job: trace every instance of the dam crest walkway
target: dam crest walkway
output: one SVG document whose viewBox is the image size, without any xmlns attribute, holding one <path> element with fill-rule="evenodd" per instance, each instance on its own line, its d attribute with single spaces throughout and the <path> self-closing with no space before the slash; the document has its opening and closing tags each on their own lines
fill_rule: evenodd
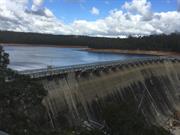
<svg viewBox="0 0 180 135">
<path fill-rule="evenodd" d="M 141 58 L 135 59 L 130 59 L 122 61 L 122 60 L 107 61 L 101 62 L 92 63 L 84 64 L 75 65 L 59 67 L 52 67 L 50 66 L 46 68 L 40 69 L 27 70 L 21 71 L 16 71 L 20 74 L 23 75 L 27 75 L 31 77 L 32 78 L 40 78 L 44 77 L 53 76 L 57 75 L 70 73 L 73 72 L 84 72 L 94 70 L 99 70 L 111 68 L 116 68 L 120 67 L 125 66 L 128 68 L 128 66 L 133 66 L 141 64 L 141 65 L 143 64 L 157 62 L 171 61 L 174 62 L 180 62 L 180 58 L 179 57 L 175 57 L 157 56 L 152 56 L 150 57 Z"/>
</svg>

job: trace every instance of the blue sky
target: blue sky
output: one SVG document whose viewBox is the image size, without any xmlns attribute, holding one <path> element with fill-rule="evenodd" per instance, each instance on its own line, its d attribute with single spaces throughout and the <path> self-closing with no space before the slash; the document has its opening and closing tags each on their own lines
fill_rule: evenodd
<svg viewBox="0 0 180 135">
<path fill-rule="evenodd" d="M 110 10 L 117 9 L 121 9 L 122 5 L 126 2 L 130 2 L 132 0 L 46 0 L 44 4 L 44 6 L 48 7 L 58 18 L 62 20 L 66 23 L 70 23 L 77 19 L 84 19 L 89 21 L 93 21 L 97 19 L 100 19 L 106 17 L 109 13 Z M 152 6 L 152 10 L 155 12 L 159 12 L 163 11 L 164 12 L 169 11 L 173 11 L 177 9 L 177 1 L 175 0 L 148 0 L 151 2 Z M 90 13 L 90 10 L 93 8 L 91 7 L 95 7 L 100 11 L 99 15 L 94 15 Z"/>
<path fill-rule="evenodd" d="M 108 37 L 126 37 L 130 35 L 133 36 L 157 34 L 169 34 L 175 32 L 180 32 L 180 0 L 0 0 L 0 30 L 27 32 L 48 33 L 52 34 L 77 35 L 99 36 Z"/>
</svg>

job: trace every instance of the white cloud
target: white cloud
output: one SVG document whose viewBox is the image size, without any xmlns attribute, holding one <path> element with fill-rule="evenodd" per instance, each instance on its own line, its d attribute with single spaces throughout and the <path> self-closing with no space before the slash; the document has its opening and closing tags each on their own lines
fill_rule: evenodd
<svg viewBox="0 0 180 135">
<path fill-rule="evenodd" d="M 180 32 L 180 12 L 176 11 L 162 12 L 151 12 L 151 3 L 146 0 L 134 0 L 128 3 L 126 2 L 122 7 L 128 11 L 124 11 L 120 9 L 115 9 L 109 12 L 109 15 L 104 18 L 93 21 L 81 20 L 74 20 L 71 24 L 66 24 L 62 21 L 56 18 L 52 11 L 46 7 L 43 6 L 43 1 L 34 1 L 32 5 L 36 5 L 36 10 L 32 8 L 28 9 L 28 0 L 0 0 L 0 30 L 20 31 L 27 32 L 38 32 L 42 33 L 63 34 L 88 35 L 93 36 L 101 36 L 118 37 L 122 37 L 130 35 L 136 35 L 134 36 L 141 35 L 160 34 L 162 33 L 169 34 L 176 31 Z"/>
<path fill-rule="evenodd" d="M 99 15 L 100 13 L 99 9 L 95 8 L 97 7 L 92 7 L 92 9 L 90 11 L 91 14 L 95 15 Z"/>
<path fill-rule="evenodd" d="M 0 29 L 3 30 L 15 31 L 34 32 L 46 33 L 61 34 L 70 34 L 71 29 L 55 17 L 51 11 L 45 7 L 37 8 L 37 10 L 29 9 L 27 9 L 27 4 L 20 2 L 10 0 L 0 0 L 0 5 L 4 5 L 2 6 L 0 6 Z M 38 3 L 34 2 L 33 5 L 40 6 L 41 6 L 42 3 L 39 1 Z M 20 0 L 22 1 L 24 0 Z"/>
<path fill-rule="evenodd" d="M 30 8 L 34 11 L 36 11 L 40 9 L 41 8 L 43 7 L 41 7 L 44 1 L 42 0 L 33 0 L 32 4 L 32 8 Z"/>
<path fill-rule="evenodd" d="M 43 4 L 43 0 L 33 0 L 33 4 L 39 6 L 41 6 Z"/>
<path fill-rule="evenodd" d="M 125 2 L 125 3 L 122 7 L 128 11 L 132 13 L 135 13 L 140 14 L 144 17 L 145 18 L 142 18 L 146 20 L 151 19 L 152 15 L 151 8 L 151 3 L 146 0 L 132 0 L 132 2 Z"/>
</svg>

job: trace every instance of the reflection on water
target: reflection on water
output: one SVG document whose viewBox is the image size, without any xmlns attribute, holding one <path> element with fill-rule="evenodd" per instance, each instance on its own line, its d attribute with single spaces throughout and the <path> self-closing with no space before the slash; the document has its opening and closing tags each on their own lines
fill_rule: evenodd
<svg viewBox="0 0 180 135">
<path fill-rule="evenodd" d="M 83 64 L 97 62 L 101 61 L 120 60 L 126 60 L 131 58 L 135 58 L 146 57 L 142 55 L 132 55 L 120 54 L 104 53 L 100 53 L 90 52 L 82 50 L 79 49 L 81 48 L 68 48 L 48 47 L 34 47 L 30 46 L 26 47 L 22 46 L 4 46 L 5 51 L 9 53 L 10 55 L 10 63 L 9 67 L 16 70 L 25 70 L 32 69 L 45 68 L 49 65 L 51 65 L 55 67 L 71 65 L 79 64 Z"/>
</svg>

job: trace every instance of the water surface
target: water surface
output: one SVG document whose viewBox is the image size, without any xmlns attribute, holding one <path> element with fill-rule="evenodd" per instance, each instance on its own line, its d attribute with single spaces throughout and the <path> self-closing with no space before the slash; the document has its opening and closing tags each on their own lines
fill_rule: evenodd
<svg viewBox="0 0 180 135">
<path fill-rule="evenodd" d="M 50 65 L 54 67 L 66 66 L 70 65 L 83 64 L 89 63 L 106 61 L 117 60 L 125 60 L 129 59 L 146 57 L 145 55 L 141 55 L 123 54 L 103 53 L 99 53 L 86 51 L 80 48 L 69 48 L 49 47 L 43 47 L 23 46 L 19 46 L 8 45 L 4 46 L 5 51 L 9 53 L 10 57 L 10 63 L 9 67 L 15 70 L 20 70 L 18 71 L 33 69 L 46 68 Z"/>
</svg>

